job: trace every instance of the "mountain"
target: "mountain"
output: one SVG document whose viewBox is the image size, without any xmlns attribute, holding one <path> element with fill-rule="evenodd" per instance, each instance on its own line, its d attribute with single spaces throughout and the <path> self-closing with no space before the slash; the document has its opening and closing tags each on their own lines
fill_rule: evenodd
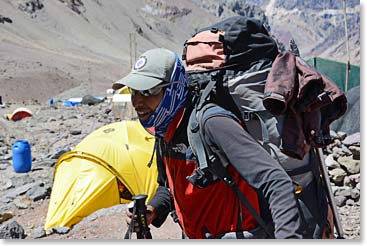
<svg viewBox="0 0 367 246">
<path fill-rule="evenodd" d="M 130 69 L 132 60 L 147 49 L 158 47 L 166 47 L 181 54 L 184 41 L 200 28 L 226 17 L 238 14 L 255 16 L 263 20 L 272 34 L 287 48 L 290 38 L 295 38 L 303 57 L 319 56 L 345 62 L 346 53 L 344 37 L 344 22 L 341 1 L 328 1 L 310 0 L 306 1 L 256 0 L 241 1 L 230 0 L 226 1 L 198 0 L 136 0 L 132 1 L 110 0 L 1 0 L 0 5 L 0 95 L 4 101 L 45 101 L 51 97 L 63 97 L 82 96 L 86 94 L 101 94 L 111 87 L 112 82 L 125 75 Z M 359 65 L 360 59 L 359 49 L 360 8 L 359 1 L 349 1 L 347 10 L 351 63 Z"/>
<path fill-rule="evenodd" d="M 291 38 L 295 40 L 299 47 L 301 52 L 301 56 L 308 58 L 316 56 L 336 60 L 342 62 L 347 62 L 347 56 L 345 38 L 345 29 L 343 5 L 343 0 L 286 0 L 199 0 L 192 0 L 199 6 L 207 10 L 220 18 L 225 18 L 235 14 L 253 16 L 265 22 L 271 34 L 276 37 L 281 45 L 287 47 Z M 359 0 L 348 0 L 346 3 L 346 11 L 348 30 L 350 57 L 351 64 L 360 65 L 360 5 Z"/>
</svg>

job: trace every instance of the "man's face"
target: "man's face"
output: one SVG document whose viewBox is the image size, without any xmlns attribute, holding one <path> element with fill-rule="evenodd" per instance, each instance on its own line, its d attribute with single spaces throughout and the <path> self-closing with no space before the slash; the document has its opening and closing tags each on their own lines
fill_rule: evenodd
<svg viewBox="0 0 367 246">
<path fill-rule="evenodd" d="M 162 99 L 164 94 L 164 90 L 160 90 L 160 92 L 156 95 L 143 96 L 138 92 L 134 94 L 132 94 L 131 98 L 133 107 L 134 107 L 139 119 L 142 121 L 146 121 L 154 112 L 157 107 L 160 103 Z"/>
</svg>

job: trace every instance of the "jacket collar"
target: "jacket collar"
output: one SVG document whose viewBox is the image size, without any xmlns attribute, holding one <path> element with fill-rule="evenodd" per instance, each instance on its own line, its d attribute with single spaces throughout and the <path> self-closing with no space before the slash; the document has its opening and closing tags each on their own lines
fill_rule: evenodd
<svg viewBox="0 0 367 246">
<path fill-rule="evenodd" d="M 185 106 L 184 108 L 183 106 L 178 112 L 177 114 L 169 125 L 167 129 L 167 131 L 165 135 L 164 140 L 167 142 L 171 141 L 173 137 L 176 132 L 176 131 L 179 127 L 184 117 L 183 117 L 186 110 Z"/>
</svg>

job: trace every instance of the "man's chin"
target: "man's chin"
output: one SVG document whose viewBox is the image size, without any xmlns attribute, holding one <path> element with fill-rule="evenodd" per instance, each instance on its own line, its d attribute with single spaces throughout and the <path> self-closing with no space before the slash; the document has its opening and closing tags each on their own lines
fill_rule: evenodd
<svg viewBox="0 0 367 246">
<path fill-rule="evenodd" d="M 137 114 L 138 117 L 140 121 L 144 121 L 143 122 L 148 120 L 151 114 Z"/>
</svg>

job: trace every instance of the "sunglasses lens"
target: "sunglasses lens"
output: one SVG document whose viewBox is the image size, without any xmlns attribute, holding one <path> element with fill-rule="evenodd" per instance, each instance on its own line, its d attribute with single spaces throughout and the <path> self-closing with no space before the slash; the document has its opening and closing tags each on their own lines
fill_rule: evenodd
<svg viewBox="0 0 367 246">
<path fill-rule="evenodd" d="M 143 91 L 137 90 L 135 90 L 131 88 L 129 88 L 129 91 L 132 96 L 134 96 L 138 93 L 142 95 L 143 96 L 152 96 L 152 95 L 154 96 L 159 94 L 162 89 L 162 87 L 154 87 L 154 88 L 146 90 L 141 90 Z"/>
<path fill-rule="evenodd" d="M 148 90 L 146 91 L 151 95 L 158 95 L 162 89 L 162 87 L 154 87 Z"/>
</svg>

